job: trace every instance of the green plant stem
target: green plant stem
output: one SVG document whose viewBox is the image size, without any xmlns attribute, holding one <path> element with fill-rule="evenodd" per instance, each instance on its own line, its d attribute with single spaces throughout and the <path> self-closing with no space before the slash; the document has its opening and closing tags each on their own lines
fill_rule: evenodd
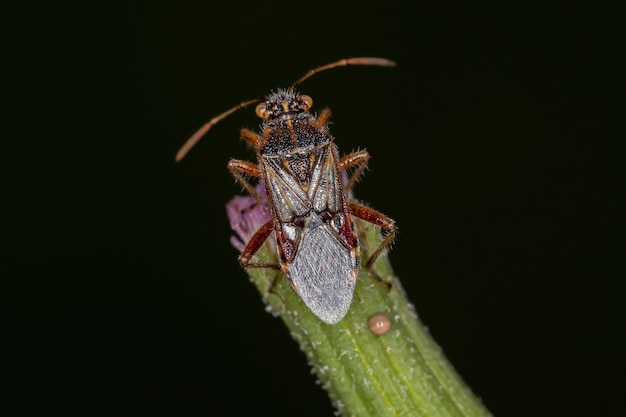
<svg viewBox="0 0 626 417">
<path fill-rule="evenodd" d="M 362 269 L 359 275 L 353 303 L 346 317 L 335 325 L 325 324 L 313 315 L 299 298 L 282 274 L 270 269 L 250 268 L 248 273 L 271 311 L 282 319 L 299 345 L 337 410 L 342 416 L 375 417 L 402 416 L 463 416 L 467 417 L 490 416 L 489 412 L 464 383 L 420 321 L 393 271 L 387 255 L 382 255 L 369 270 Z M 363 221 L 358 221 L 364 260 L 370 251 L 378 246 L 381 239 L 379 229 Z M 391 318 L 392 326 L 389 332 L 383 335 L 376 335 L 369 330 L 368 319 L 379 312 Z M 275 251 L 268 243 L 257 253 L 260 261 L 275 262 Z M 271 288 L 277 274 L 281 274 L 275 286 Z"/>
</svg>

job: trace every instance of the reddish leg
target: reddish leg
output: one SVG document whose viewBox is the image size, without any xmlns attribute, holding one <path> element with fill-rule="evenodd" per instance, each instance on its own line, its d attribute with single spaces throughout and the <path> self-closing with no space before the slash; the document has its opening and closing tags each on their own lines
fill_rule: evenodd
<svg viewBox="0 0 626 417">
<path fill-rule="evenodd" d="M 259 167 L 252 162 L 234 159 L 231 159 L 227 165 L 228 169 L 238 182 L 242 184 L 249 193 L 252 196 L 259 200 L 260 198 L 254 187 L 246 178 L 246 176 L 250 176 L 260 178 L 261 174 Z M 259 147 L 262 140 L 262 137 L 254 132 L 247 129 L 241 129 L 240 133 L 243 139 L 247 141 L 251 146 L 255 147 L 255 149 Z"/>
<path fill-rule="evenodd" d="M 327 124 L 331 116 L 331 113 L 330 109 L 326 108 L 321 111 L 317 118 L 317 122 L 321 125 L 323 126 Z"/>
<path fill-rule="evenodd" d="M 280 269 L 280 264 L 264 263 L 251 263 L 250 260 L 258 251 L 273 231 L 275 226 L 275 220 L 272 219 L 259 228 L 250 240 L 240 255 L 239 261 L 243 268 L 263 268 Z"/>
<path fill-rule="evenodd" d="M 257 165 L 252 162 L 234 159 L 232 159 L 228 162 L 227 167 L 230 172 L 235 178 L 238 182 L 242 184 L 252 197 L 253 196 L 259 201 L 260 197 L 254 188 L 254 187 L 245 177 L 245 175 L 256 177 L 260 177 L 260 171 Z"/>
<path fill-rule="evenodd" d="M 361 151 L 354 152 L 344 156 L 338 161 L 338 165 L 339 171 L 345 170 L 354 166 L 356 166 L 355 171 L 351 175 L 345 188 L 348 192 L 352 188 L 354 184 L 363 172 L 367 166 L 367 163 L 370 158 L 370 154 L 367 151 L 363 150 Z"/>
<path fill-rule="evenodd" d="M 366 268 L 370 268 L 373 263 L 380 255 L 385 248 L 392 242 L 397 230 L 395 221 L 377 211 L 361 205 L 349 203 L 348 206 L 351 214 L 368 222 L 378 226 L 388 231 L 388 232 L 379 246 L 369 257 L 365 265 Z"/>
<path fill-rule="evenodd" d="M 240 130 L 240 134 L 243 139 L 250 144 L 253 148 L 258 150 L 262 147 L 263 137 L 258 134 L 255 132 L 244 128 Z"/>
<path fill-rule="evenodd" d="M 339 171 L 342 171 L 352 167 L 356 166 L 356 170 L 351 175 L 345 187 L 345 191 L 349 191 L 365 169 L 370 156 L 367 151 L 363 150 L 364 151 L 359 151 L 343 156 L 337 163 Z M 317 118 L 318 123 L 323 126 L 327 124 L 332 112 L 326 107 Z"/>
</svg>

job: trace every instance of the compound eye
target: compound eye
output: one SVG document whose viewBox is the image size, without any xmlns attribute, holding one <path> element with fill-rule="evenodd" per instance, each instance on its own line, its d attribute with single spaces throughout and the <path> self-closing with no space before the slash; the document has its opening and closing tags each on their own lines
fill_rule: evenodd
<svg viewBox="0 0 626 417">
<path fill-rule="evenodd" d="M 268 111 L 266 103 L 259 103 L 256 107 L 255 112 L 258 117 L 263 119 L 266 120 L 270 117 L 270 112 Z"/>
<path fill-rule="evenodd" d="M 303 109 L 306 110 L 310 109 L 312 107 L 313 101 L 311 97 L 307 95 L 301 95 L 300 97 L 300 101 L 301 99 Z"/>
</svg>

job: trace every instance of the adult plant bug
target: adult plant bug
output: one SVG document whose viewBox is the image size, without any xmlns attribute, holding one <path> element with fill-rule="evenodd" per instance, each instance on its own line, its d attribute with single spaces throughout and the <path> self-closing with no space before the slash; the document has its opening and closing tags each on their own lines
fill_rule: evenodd
<svg viewBox="0 0 626 417">
<path fill-rule="evenodd" d="M 272 219 L 259 228 L 240 254 L 239 261 L 244 268 L 256 267 L 281 269 L 298 295 L 317 317 L 328 324 L 335 324 L 345 316 L 351 304 L 361 261 L 359 238 L 353 217 L 357 217 L 385 229 L 388 233 L 364 265 L 368 268 L 391 242 L 396 232 L 395 222 L 380 212 L 348 200 L 348 192 L 365 168 L 370 156 L 368 152 L 361 150 L 341 157 L 327 126 L 331 113 L 327 108 L 316 116 L 309 112 L 312 105 L 312 98 L 295 90 L 298 85 L 316 73 L 341 66 L 358 65 L 393 67 L 396 63 L 385 58 L 362 57 L 344 59 L 312 69 L 298 79 L 287 89 L 279 89 L 265 97 L 244 101 L 215 117 L 203 126 L 185 143 L 176 156 L 176 161 L 180 161 L 197 142 L 217 123 L 238 110 L 257 102 L 256 115 L 262 119 L 260 133 L 243 128 L 240 133 L 244 140 L 253 147 L 257 155 L 257 163 L 234 159 L 230 160 L 227 166 L 232 175 L 254 196 L 260 197 L 247 177 L 255 177 L 264 181 Z M 254 263 L 251 259 L 273 232 L 277 245 L 279 264 Z M 344 186 L 341 173 L 349 169 L 354 169 Z"/>
</svg>

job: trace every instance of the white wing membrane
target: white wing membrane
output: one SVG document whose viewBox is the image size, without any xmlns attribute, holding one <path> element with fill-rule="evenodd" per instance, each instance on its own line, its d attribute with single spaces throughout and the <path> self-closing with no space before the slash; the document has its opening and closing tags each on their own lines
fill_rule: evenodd
<svg viewBox="0 0 626 417">
<path fill-rule="evenodd" d="M 314 214 L 307 219 L 307 224 L 303 231 L 298 252 L 293 262 L 289 266 L 290 278 L 300 297 L 316 316 L 330 324 L 335 324 L 343 318 L 349 309 L 351 303 L 358 271 L 358 262 L 354 251 L 348 250 L 342 245 L 328 225 L 324 223 L 318 215 Z"/>
</svg>

